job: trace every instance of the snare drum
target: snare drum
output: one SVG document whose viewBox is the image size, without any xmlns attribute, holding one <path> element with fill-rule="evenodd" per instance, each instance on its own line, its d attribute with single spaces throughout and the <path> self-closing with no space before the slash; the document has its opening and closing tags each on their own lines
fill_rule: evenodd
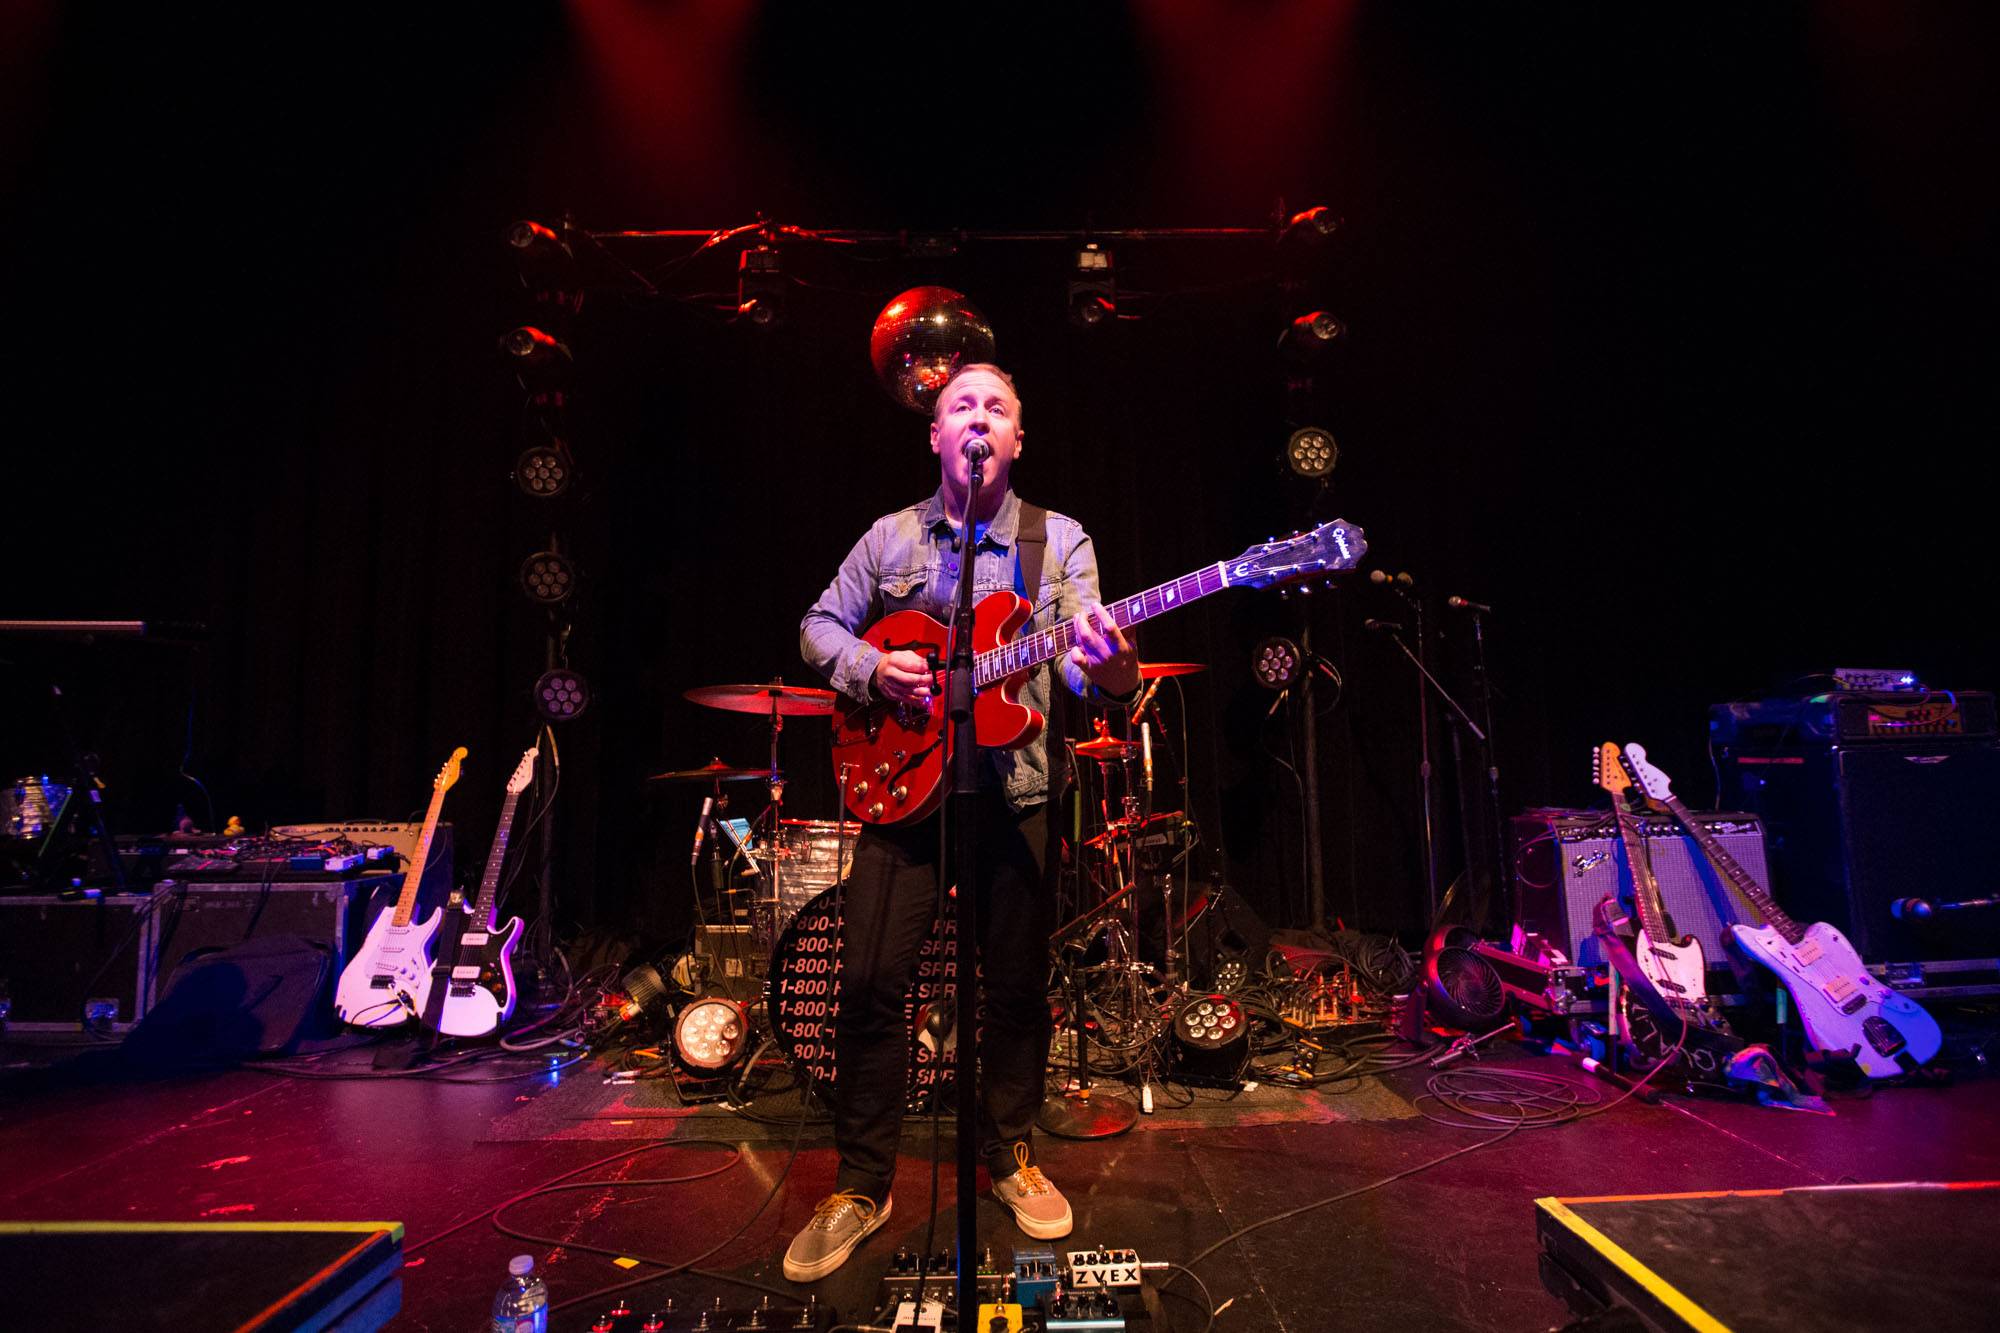
<svg viewBox="0 0 2000 1333">
<path fill-rule="evenodd" d="M 36 839 L 47 833 L 56 815 L 65 807 L 72 789 L 44 775 L 28 775 L 0 788 L 0 839 Z"/>
<path fill-rule="evenodd" d="M 855 842 L 863 826 L 858 822 L 780 819 L 776 842 L 770 853 L 767 868 L 773 875 L 776 931 L 782 932 L 791 919 L 820 893 L 846 878 L 852 867 Z"/>
</svg>

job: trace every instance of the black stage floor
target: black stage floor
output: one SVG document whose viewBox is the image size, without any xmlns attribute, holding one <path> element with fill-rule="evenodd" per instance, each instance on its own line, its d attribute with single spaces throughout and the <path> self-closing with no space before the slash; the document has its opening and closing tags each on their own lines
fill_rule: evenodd
<svg viewBox="0 0 2000 1333">
<path fill-rule="evenodd" d="M 106 1051 L 86 1060 L 0 1080 L 0 1220 L 394 1220 L 407 1227 L 401 1329 L 478 1328 L 511 1254 L 533 1252 L 557 1302 L 630 1277 L 634 1270 L 573 1246 L 586 1243 L 669 1260 L 689 1259 L 739 1229 L 777 1184 L 793 1142 L 783 1129 L 711 1114 L 687 1116 L 605 1085 L 596 1065 L 507 1083 L 300 1078 L 250 1070 L 137 1081 L 94 1073 Z M 2000 1177 L 2000 1082 L 1980 1078 L 1948 1087 L 1880 1088 L 1870 1097 L 1833 1099 L 1831 1117 L 1676 1096 L 1653 1108 L 1632 1101 L 1579 1123 L 1529 1131 L 1243 1238 L 1197 1268 L 1222 1313 L 1216 1329 L 1550 1329 L 1572 1318 L 1538 1280 L 1535 1198 Z M 1105 1142 L 1044 1141 L 1042 1162 L 1076 1207 L 1076 1243 L 1137 1248 L 1143 1258 L 1184 1261 L 1244 1225 L 1374 1182 L 1491 1136 L 1427 1121 L 1414 1106 L 1429 1070 L 1392 1071 L 1355 1092 L 1283 1105 L 1298 1094 L 1268 1090 L 1237 1108 L 1212 1104 Z M 833 1179 L 833 1152 L 812 1128 L 772 1205 L 706 1267 L 786 1288 L 778 1256 Z M 852 1318 L 873 1310 L 878 1278 L 897 1246 L 922 1241 L 928 1200 L 927 1127 L 911 1123 L 891 1223 L 818 1291 Z M 565 1244 L 523 1244 L 480 1222 L 430 1244 L 427 1239 L 545 1181 L 656 1137 L 670 1141 L 602 1169 L 612 1179 L 653 1179 L 727 1168 L 695 1183 L 573 1189 L 527 1201 L 507 1214 L 511 1225 Z M 751 1294 L 711 1279 L 681 1275 L 633 1294 L 636 1308 L 723 1296 L 734 1306 Z M 1566 1076 L 1601 1090 L 1573 1066 L 1508 1047 L 1480 1064 Z M 1025 1242 L 996 1203 L 982 1201 L 981 1232 L 999 1252 Z M 589 1326 L 596 1302 L 559 1312 L 551 1327 L 578 1331 Z M 1201 1329 L 1200 1312 L 1169 1298 L 1171 1327 Z"/>
</svg>

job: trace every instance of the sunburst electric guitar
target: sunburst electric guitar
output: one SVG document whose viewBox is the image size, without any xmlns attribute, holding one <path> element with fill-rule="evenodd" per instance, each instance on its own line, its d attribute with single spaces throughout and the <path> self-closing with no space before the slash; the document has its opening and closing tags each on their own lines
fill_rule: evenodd
<svg viewBox="0 0 2000 1333">
<path fill-rule="evenodd" d="M 1695 840 L 1717 870 L 1762 914 L 1763 924 L 1738 923 L 1727 928 L 1736 947 L 1776 975 L 1789 992 L 1811 1045 L 1826 1054 L 1849 1057 L 1868 1077 L 1881 1078 L 1912 1072 L 1939 1053 L 1943 1037 L 1938 1023 L 1914 1001 L 1889 989 L 1869 973 L 1852 944 L 1835 927 L 1823 922 L 1802 927 L 1788 915 L 1672 792 L 1669 776 L 1648 761 L 1643 746 L 1629 744 L 1624 748 L 1634 776 L 1649 796 L 1666 807 Z"/>
<path fill-rule="evenodd" d="M 352 1025 L 371 1028 L 393 1027 L 423 1015 L 432 983 L 431 945 L 444 911 L 437 907 L 422 921 L 413 920 L 418 894 L 446 792 L 456 783 L 467 749 L 456 747 L 436 778 L 421 835 L 405 873 L 403 886 L 396 904 L 384 908 L 370 928 L 361 948 L 343 971 L 336 988 L 335 1005 L 339 1018 Z"/>
<path fill-rule="evenodd" d="M 437 1030 L 446 1036 L 475 1037 L 491 1034 L 511 1013 L 517 997 L 511 960 L 524 925 L 517 915 L 501 927 L 496 917 L 498 891 L 519 796 L 532 781 L 539 747 L 527 749 L 507 784 L 495 835 L 479 888 L 449 969 Z"/>
<path fill-rule="evenodd" d="M 837 705 L 833 751 L 836 770 L 849 773 L 842 795 L 845 808 L 864 823 L 887 824 L 920 818 L 937 808 L 944 794 L 947 727 L 943 700 L 935 695 L 926 703 L 857 702 L 844 698 Z M 979 599 L 974 607 L 975 696 L 974 722 L 981 747 L 1018 748 L 1032 743 L 1044 730 L 1044 714 L 1018 702 L 1018 693 L 1033 668 L 1070 652 L 1078 643 L 1074 618 L 1037 633 L 1013 637 L 1034 611 L 1031 602 L 1011 591 L 995 591 Z M 1287 538 L 1251 546 L 1235 559 L 1201 569 L 1106 607 L 1121 630 L 1232 586 L 1263 588 L 1355 568 L 1367 549 L 1362 530 L 1339 519 Z M 944 669 L 949 650 L 949 628 L 924 612 L 905 610 L 883 617 L 858 636 L 883 652 L 912 651 L 928 659 L 934 671 Z"/>
</svg>

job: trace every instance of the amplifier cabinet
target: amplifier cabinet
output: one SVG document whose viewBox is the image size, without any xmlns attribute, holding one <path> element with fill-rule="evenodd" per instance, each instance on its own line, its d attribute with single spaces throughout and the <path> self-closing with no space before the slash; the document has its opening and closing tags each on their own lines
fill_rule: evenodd
<svg viewBox="0 0 2000 1333">
<path fill-rule="evenodd" d="M 1936 912 L 1940 904 L 1989 897 L 2000 891 L 2000 744 L 1944 741 L 1924 744 L 1812 747 L 1767 751 L 1725 747 L 1719 753 L 1725 799 L 1760 813 L 1770 833 L 1776 882 L 1771 888 L 1785 911 L 1802 920 L 1826 920 L 1843 931 L 1870 965 L 1955 962 L 1993 964 L 2000 959 L 2000 908 Z M 1924 900 L 1934 908 L 1930 920 L 1896 919 L 1891 905 L 1904 898 Z"/>
<path fill-rule="evenodd" d="M 26 1032 L 82 1031 L 86 1000 L 104 1009 L 104 1020 L 112 1031 L 128 1031 L 143 1015 L 148 1002 L 147 967 L 151 955 L 154 895 L 132 894 L 72 899 L 49 895 L 0 896 L 0 992 L 9 1002 L 8 1027 Z"/>
<path fill-rule="evenodd" d="M 394 903 L 404 879 L 400 874 L 380 874 L 342 880 L 274 882 L 266 885 L 243 881 L 163 883 L 154 928 L 154 963 L 149 976 L 149 1003 L 156 1001 L 181 963 L 194 953 L 226 950 L 258 936 L 294 935 L 327 947 L 335 977 L 359 946 L 376 914 Z M 420 903 L 422 912 L 436 903 Z"/>
<path fill-rule="evenodd" d="M 1545 808 L 1514 817 L 1514 912 L 1521 929 L 1541 935 L 1581 967 L 1600 967 L 1608 961 L 1593 931 L 1593 911 L 1604 897 L 1614 897 L 1631 911 L 1630 882 L 1613 815 L 1608 811 Z M 1729 923 L 1760 920 L 1753 906 L 1715 872 L 1694 840 L 1672 820 L 1642 819 L 1646 847 L 1667 911 L 1677 929 L 1697 937 L 1711 966 L 1725 961 L 1723 927 Z M 1743 813 L 1701 814 L 1702 823 L 1752 876 L 1767 884 L 1763 828 L 1755 815 Z"/>
</svg>

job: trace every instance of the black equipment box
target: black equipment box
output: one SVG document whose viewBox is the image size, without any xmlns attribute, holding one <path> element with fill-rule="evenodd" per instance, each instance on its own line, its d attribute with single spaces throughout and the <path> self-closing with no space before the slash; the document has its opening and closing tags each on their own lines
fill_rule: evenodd
<svg viewBox="0 0 2000 1333">
<path fill-rule="evenodd" d="M 0 993 L 8 1004 L 7 1026 L 25 1032 L 78 1032 L 84 1027 L 87 1000 L 100 1017 L 93 1026 L 109 1031 L 126 1031 L 141 1018 L 149 998 L 149 964 L 152 956 L 153 898 L 145 894 L 92 896 L 0 895 Z"/>
<path fill-rule="evenodd" d="M 1632 1318 L 1603 1320 L 1602 1326 L 1662 1330 L 1783 1329 L 1791 1333 L 1848 1333 L 1861 1329 L 1986 1330 L 1994 1326 L 1990 1239 L 2000 1225 L 2000 1189 L 1991 1182 L 1872 1184 L 1658 1195 L 1536 1199 L 1535 1205 L 1542 1283 L 1588 1325 L 1610 1307 L 1619 1307 Z"/>
<path fill-rule="evenodd" d="M 1815 746 L 1992 739 L 2000 735 L 2000 722 L 1993 693 L 1980 691 L 1950 692 L 1835 691 L 1816 695 L 1733 702 L 1710 707 L 1710 731 L 1712 743 L 1756 750 L 1794 750 Z"/>
<path fill-rule="evenodd" d="M 1593 931 L 1593 911 L 1602 898 L 1613 897 L 1629 904 L 1629 885 L 1614 815 L 1608 810 L 1543 808 L 1513 818 L 1514 917 L 1522 929 L 1542 936 L 1579 966 L 1596 969 L 1608 961 Z M 1679 930 L 1695 935 L 1711 965 L 1724 962 L 1724 926 L 1740 922 L 1760 923 L 1762 915 L 1711 867 L 1696 841 L 1675 820 L 1647 816 L 1640 821 L 1647 850 L 1666 910 Z M 1697 818 L 1753 878 L 1768 886 L 1763 825 L 1754 813 L 1702 812 Z"/>
<path fill-rule="evenodd" d="M 291 934 L 326 946 L 334 962 L 333 975 L 354 955 L 372 922 L 401 893 L 401 874 L 378 874 L 352 878 L 268 882 L 162 882 L 149 893 L 68 900 L 50 896 L 0 896 L 0 985 L 12 1004 L 8 1022 L 24 1031 L 79 1031 L 87 1002 L 110 1013 L 102 1025 L 115 1032 L 130 1029 L 160 996 L 179 964 L 197 953 L 227 949 L 252 938 Z M 442 904 L 449 891 L 449 869 L 434 858 L 432 871 L 419 886 L 419 914 Z"/>
</svg>

